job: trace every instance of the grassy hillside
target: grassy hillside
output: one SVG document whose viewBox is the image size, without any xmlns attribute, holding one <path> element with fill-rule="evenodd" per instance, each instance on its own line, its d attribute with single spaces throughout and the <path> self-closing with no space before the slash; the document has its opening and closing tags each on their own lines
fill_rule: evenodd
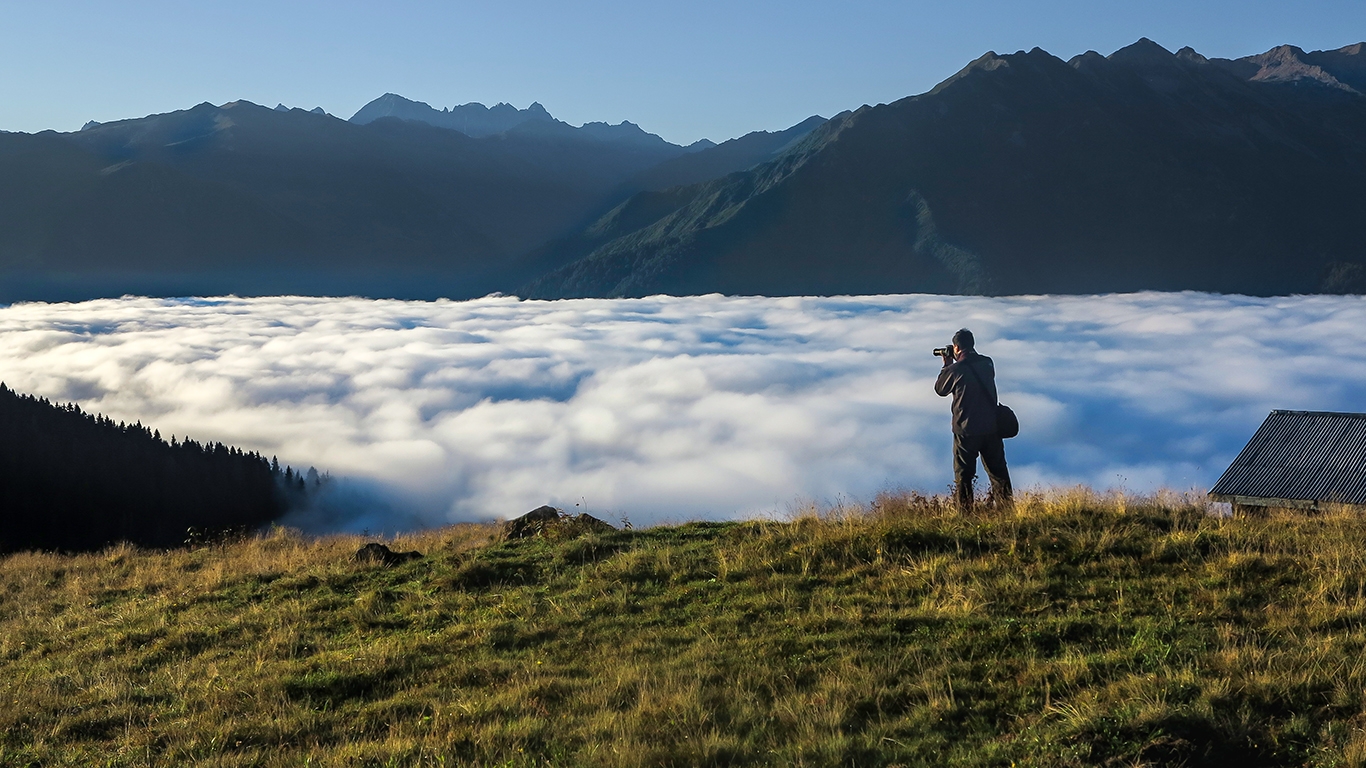
<svg viewBox="0 0 1366 768">
<path fill-rule="evenodd" d="M 512 542 L 491 541 L 492 527 L 462 526 L 401 539 L 430 557 L 393 568 L 352 563 L 359 538 L 304 539 L 285 531 L 222 546 L 165 553 L 115 549 L 96 555 L 15 554 L 0 561 L 0 765 L 558 765 L 1360 765 L 1366 753 L 1366 521 L 1349 514 L 1221 520 L 1186 500 L 1101 498 L 1078 492 L 1023 499 L 1015 512 L 962 517 L 933 500 L 899 497 L 785 522 L 710 523 Z"/>
</svg>

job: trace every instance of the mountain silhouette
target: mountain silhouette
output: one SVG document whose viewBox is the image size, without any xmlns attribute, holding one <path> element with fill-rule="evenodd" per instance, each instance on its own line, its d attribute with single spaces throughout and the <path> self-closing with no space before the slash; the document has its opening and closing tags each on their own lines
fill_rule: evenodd
<svg viewBox="0 0 1366 768">
<path fill-rule="evenodd" d="M 349 121 L 363 125 L 387 117 L 424 123 L 457 131 L 476 138 L 512 132 L 522 135 L 554 136 L 562 138 L 579 138 L 607 142 L 619 142 L 657 150 L 676 146 L 628 121 L 613 125 L 603 122 L 589 122 L 577 128 L 555 118 L 537 101 L 524 110 L 502 102 L 492 107 L 473 103 L 437 110 L 424 102 L 413 101 L 392 93 L 388 93 L 363 106 Z M 715 145 L 703 139 L 683 149 L 694 152 Z"/>
<path fill-rule="evenodd" d="M 840 114 L 776 157 L 749 170 L 689 186 L 640 192 L 539 258 L 553 269 L 518 292 L 539 297 L 722 293 L 775 295 L 906 292 L 1017 294 L 1189 289 L 1266 295 L 1318 291 L 1362 291 L 1366 216 L 1366 97 L 1361 93 L 1362 45 L 1308 53 L 1287 46 L 1240 60 L 1210 60 L 1187 48 L 1175 54 L 1145 38 L 1106 57 L 1091 51 L 1066 62 L 1039 49 L 1002 56 L 989 52 L 926 94 Z"/>
<path fill-rule="evenodd" d="M 512 258 L 573 229 L 611 204 L 623 180 L 687 150 L 664 142 L 602 141 L 569 128 L 571 135 L 511 131 L 479 138 L 417 122 L 386 117 L 361 125 L 299 109 L 275 110 L 242 101 L 90 126 L 75 134 L 0 134 L 0 299 L 76 298 L 127 293 L 351 293 L 421 298 L 480 295 L 499 286 L 489 281 Z"/>
<path fill-rule="evenodd" d="M 526 255 L 581 228 L 638 190 L 748 168 L 790 140 L 789 133 L 753 135 L 718 147 L 698 142 L 691 149 L 672 145 L 630 123 L 568 126 L 533 105 L 532 118 L 512 125 L 513 107 L 471 108 L 467 114 L 502 115 L 501 133 L 477 136 L 390 114 L 359 124 L 314 111 L 234 102 L 103 124 L 91 123 L 77 133 L 0 134 L 0 301 L 39 299 L 76 300 L 129 293 L 156 295 L 350 294 L 407 298 L 468 297 L 509 288 L 540 274 Z M 675 158 L 686 163 L 667 166 L 658 179 L 641 174 Z M 394 97 L 390 106 L 416 103 Z"/>
<path fill-rule="evenodd" d="M 625 183 L 636 191 L 653 190 L 698 183 L 721 177 L 738 170 L 743 170 L 771 159 L 825 122 L 825 117 L 813 116 L 787 129 L 775 132 L 757 131 L 687 154 L 667 160 L 634 176 Z"/>
<path fill-rule="evenodd" d="M 747 169 L 772 159 L 824 123 L 826 118 L 813 116 L 785 130 L 773 132 L 756 131 L 705 149 L 669 159 L 626 180 L 608 200 L 615 203 L 643 191 L 661 191 L 675 187 L 683 187 Z M 528 280 L 534 280 L 592 252 L 605 238 L 602 220 L 589 229 L 546 244 L 511 263 L 503 278 L 510 288 Z M 621 231 L 623 221 L 634 221 L 643 226 L 651 214 L 657 217 L 666 212 L 675 199 L 670 193 L 637 197 L 625 211 L 610 215 L 604 221 L 613 222 L 612 231 Z"/>
<path fill-rule="evenodd" d="M 1322 52 L 1284 46 L 1240 59 L 1207 58 L 1187 47 L 1174 53 L 1145 38 L 1106 57 L 1091 50 L 1066 62 L 1040 49 L 1006 55 L 987 53 L 927 93 L 713 144 L 674 145 L 630 122 L 568 125 L 540 107 L 468 104 L 441 110 L 388 93 L 345 121 L 320 111 L 234 102 L 87 126 L 75 133 L 0 134 L 0 301 L 89 298 L 115 295 L 302 294 L 467 298 L 496 290 L 536 297 L 722 293 L 774 295 L 909 292 L 1016 294 L 1188 289 L 1266 295 L 1299 292 L 1366 292 L 1366 58 L 1360 44 Z"/>
<path fill-rule="evenodd" d="M 438 110 L 423 102 L 410 100 L 393 93 L 387 93 L 365 105 L 350 118 L 350 122 L 363 125 L 387 117 L 424 123 L 461 132 L 468 136 L 477 138 L 502 133 L 528 121 L 553 122 L 554 118 L 538 102 L 525 109 L 519 109 L 502 102 L 490 108 L 476 102 Z"/>
<path fill-rule="evenodd" d="M 1243 79 L 1257 82 L 1323 85 L 1366 94 L 1366 57 L 1362 56 L 1362 44 L 1354 44 L 1337 50 L 1306 52 L 1296 46 L 1284 45 L 1276 47 L 1265 53 L 1236 60 L 1216 59 L 1209 60 Z M 1177 56 L 1199 60 L 1204 59 L 1192 49 L 1183 47 Z"/>
</svg>

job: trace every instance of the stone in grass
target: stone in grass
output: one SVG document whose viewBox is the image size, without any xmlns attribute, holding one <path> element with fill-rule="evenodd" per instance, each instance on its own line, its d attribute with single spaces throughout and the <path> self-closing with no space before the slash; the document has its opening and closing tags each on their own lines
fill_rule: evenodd
<svg viewBox="0 0 1366 768">
<path fill-rule="evenodd" d="M 503 534 L 505 539 L 520 539 L 532 537 L 543 532 L 549 527 L 558 523 L 562 515 L 562 511 L 552 506 L 544 505 L 523 515 L 508 521 L 503 526 Z"/>
<path fill-rule="evenodd" d="M 561 536 L 574 536 L 592 533 L 601 533 L 616 530 L 613 526 L 588 514 L 568 515 L 559 509 L 546 505 L 537 508 L 521 516 L 508 521 L 503 526 L 503 534 L 505 539 L 522 539 L 551 533 Z"/>
<path fill-rule="evenodd" d="M 560 521 L 560 526 L 566 534 L 575 536 L 592 533 L 603 533 L 617 530 L 614 526 L 602 520 L 585 513 L 572 516 L 567 516 Z"/>
<path fill-rule="evenodd" d="M 355 553 L 354 558 L 357 562 L 366 563 L 378 563 L 388 566 L 397 565 L 412 560 L 417 560 L 423 557 L 422 553 L 416 551 L 400 552 L 393 551 L 383 544 L 371 542 L 363 546 Z"/>
</svg>

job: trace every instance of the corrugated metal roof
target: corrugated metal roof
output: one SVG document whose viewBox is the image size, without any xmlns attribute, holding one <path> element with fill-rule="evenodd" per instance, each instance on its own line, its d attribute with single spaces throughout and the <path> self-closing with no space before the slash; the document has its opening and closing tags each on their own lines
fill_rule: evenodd
<svg viewBox="0 0 1366 768">
<path fill-rule="evenodd" d="M 1257 499 L 1277 499 L 1366 505 L 1366 414 L 1275 410 L 1271 413 L 1210 492 L 1211 496 L 1236 496 Z"/>
</svg>

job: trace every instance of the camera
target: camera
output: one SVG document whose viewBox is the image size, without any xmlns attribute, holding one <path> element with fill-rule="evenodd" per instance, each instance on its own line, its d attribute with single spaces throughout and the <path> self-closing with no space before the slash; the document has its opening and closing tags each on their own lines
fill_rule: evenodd
<svg viewBox="0 0 1366 768">
<path fill-rule="evenodd" d="M 951 345 L 943 348 L 937 348 L 932 351 L 933 355 L 938 357 L 953 358 L 955 354 L 955 349 Z"/>
</svg>

